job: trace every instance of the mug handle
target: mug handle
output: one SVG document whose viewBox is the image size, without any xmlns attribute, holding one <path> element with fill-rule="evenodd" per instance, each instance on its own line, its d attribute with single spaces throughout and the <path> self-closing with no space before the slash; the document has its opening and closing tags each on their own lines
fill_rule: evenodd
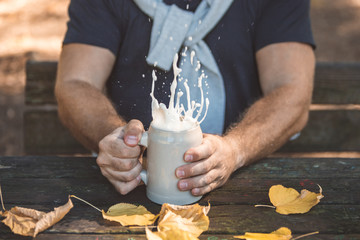
<svg viewBox="0 0 360 240">
<path fill-rule="evenodd" d="M 146 147 L 148 147 L 148 131 L 145 131 L 142 135 L 138 144 L 138 145 Z"/>
<path fill-rule="evenodd" d="M 148 147 L 148 133 L 146 130 L 142 135 L 140 140 L 138 144 L 138 145 L 146 147 Z M 145 184 L 146 186 L 147 184 L 147 171 L 143 169 L 140 174 L 141 179 Z"/>
</svg>

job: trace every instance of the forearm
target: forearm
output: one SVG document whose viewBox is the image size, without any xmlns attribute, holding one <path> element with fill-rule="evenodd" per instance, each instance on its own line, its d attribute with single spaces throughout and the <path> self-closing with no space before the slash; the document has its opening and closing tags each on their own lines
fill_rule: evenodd
<svg viewBox="0 0 360 240">
<path fill-rule="evenodd" d="M 110 74 L 116 57 L 107 49 L 90 45 L 73 43 L 65 45 L 63 47 L 58 66 L 58 70 L 55 91 L 58 104 L 58 109 L 60 118 L 63 123 L 82 144 L 93 151 L 98 151 L 98 142 L 105 136 L 110 133 L 116 128 L 124 124 L 124 122 L 117 114 L 111 103 L 103 93 L 103 89 Z"/>
<path fill-rule="evenodd" d="M 101 91 L 95 88 L 88 83 L 76 80 L 70 80 L 72 81 L 58 82 L 56 88 L 56 95 L 58 102 L 58 106 L 59 116 L 64 125 L 69 129 L 78 141 L 88 148 L 94 151 L 98 152 L 98 143 L 102 138 L 112 132 L 116 128 L 125 124 L 125 121 L 119 117 L 111 103 Z"/>
<path fill-rule="evenodd" d="M 314 53 L 309 45 L 298 43 L 280 43 L 270 45 L 260 50 L 256 53 L 256 57 L 258 66 L 260 83 L 264 96 L 249 108 L 241 121 L 227 132 L 226 137 L 231 143 L 236 152 L 238 167 L 249 164 L 272 153 L 285 143 L 290 137 L 301 130 L 307 122 L 313 87 L 313 79 L 315 63 Z"/>
<path fill-rule="evenodd" d="M 231 142 L 236 153 L 237 168 L 251 163 L 270 154 L 275 151 L 280 147 L 293 135 L 301 130 L 305 125 L 307 121 L 310 102 L 310 97 L 300 98 L 296 92 L 296 87 L 290 85 L 286 85 L 273 91 L 273 92 L 259 100 L 248 109 L 241 121 L 230 128 L 224 136 Z"/>
</svg>

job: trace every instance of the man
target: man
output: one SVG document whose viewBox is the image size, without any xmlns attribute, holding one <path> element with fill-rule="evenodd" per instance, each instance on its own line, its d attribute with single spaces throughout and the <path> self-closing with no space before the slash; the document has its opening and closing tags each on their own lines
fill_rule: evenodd
<svg viewBox="0 0 360 240">
<path fill-rule="evenodd" d="M 207 117 L 209 124 L 220 122 L 220 127 L 226 133 L 208 134 L 206 127 L 202 145 L 187 150 L 184 160 L 190 164 L 179 167 L 175 173 L 179 179 L 178 186 L 179 190 L 190 190 L 193 195 L 202 195 L 224 184 L 234 171 L 272 153 L 303 128 L 307 121 L 312 92 L 314 67 L 313 41 L 310 26 L 309 13 L 309 0 L 245 0 L 225 1 L 228 5 L 221 15 L 212 9 L 225 8 L 218 0 L 151 0 L 147 1 L 111 0 L 72 0 L 69 9 L 70 20 L 60 60 L 56 86 L 56 94 L 59 106 L 59 114 L 63 122 L 80 142 L 90 149 L 98 152 L 97 162 L 102 172 L 121 194 L 126 194 L 136 187 L 141 181 L 139 174 L 142 168 L 139 158 L 140 149 L 137 144 L 143 131 L 148 127 L 151 120 L 150 98 L 151 84 L 151 71 L 155 69 L 158 76 L 157 84 L 165 86 L 154 90 L 161 103 L 168 101 L 168 91 L 172 78 L 172 72 L 164 67 L 157 67 L 155 62 L 150 60 L 157 43 L 151 39 L 158 34 L 174 30 L 166 25 L 172 11 L 183 15 L 170 24 L 176 24 L 189 16 L 190 24 L 200 27 L 201 21 L 193 22 L 197 15 L 205 21 L 211 21 L 213 17 L 206 18 L 207 14 L 215 13 L 216 22 L 199 41 L 203 47 L 208 47 L 221 75 L 213 78 L 217 85 L 220 78 L 224 92 L 223 100 L 224 104 L 223 118 Z M 181 49 L 174 49 L 179 53 L 185 50 L 192 38 L 185 30 Z M 218 108 L 217 100 L 213 96 L 214 101 L 210 101 L 210 107 Z M 153 28 L 159 24 L 164 29 L 156 33 Z M 161 11 L 165 12 L 163 21 L 158 20 Z M 197 10 L 201 8 L 205 11 L 200 14 Z M 173 40 L 170 35 L 169 43 Z"/>
</svg>

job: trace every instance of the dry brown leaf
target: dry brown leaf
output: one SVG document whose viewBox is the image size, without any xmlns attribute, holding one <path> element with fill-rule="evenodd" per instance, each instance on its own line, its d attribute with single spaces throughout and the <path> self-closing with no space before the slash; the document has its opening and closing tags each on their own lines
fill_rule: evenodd
<svg viewBox="0 0 360 240">
<path fill-rule="evenodd" d="M 148 240 L 172 240 L 176 239 L 187 240 L 198 240 L 198 238 L 194 235 L 189 232 L 183 231 L 180 229 L 173 229 L 166 231 L 157 232 L 153 232 L 147 228 L 146 229 L 146 236 Z"/>
<path fill-rule="evenodd" d="M 150 239 L 190 239 L 188 240 L 198 239 L 197 237 L 204 231 L 208 230 L 209 224 L 209 219 L 207 215 L 210 209 L 210 204 L 207 206 L 201 206 L 197 204 L 186 206 L 181 206 L 169 204 L 164 203 L 162 206 L 161 210 L 159 214 L 159 220 L 157 228 L 158 232 L 152 232 L 149 230 L 147 230 L 147 238 Z"/>
<path fill-rule="evenodd" d="M 282 227 L 277 230 L 267 234 L 265 233 L 250 233 L 246 232 L 245 235 L 238 236 L 234 236 L 234 238 L 244 239 L 249 240 L 289 240 L 292 238 L 291 231 L 291 230 L 285 227 Z"/>
<path fill-rule="evenodd" d="M 14 233 L 19 234 L 25 236 L 31 236 L 35 237 L 38 233 L 43 231 L 52 226 L 63 218 L 70 210 L 73 206 L 72 202 L 69 197 L 69 200 L 66 204 L 54 209 L 55 210 L 47 213 L 31 209 L 19 207 L 13 207 L 10 211 L 6 211 L 1 214 L 4 217 L 6 217 L 2 222 L 10 228 Z"/>
<path fill-rule="evenodd" d="M 207 215 L 210 209 L 210 204 L 207 206 L 201 206 L 198 204 L 183 206 L 174 205 L 163 203 L 159 216 L 158 231 L 166 231 L 170 229 L 178 228 L 182 230 L 182 231 L 186 231 L 191 233 L 197 237 L 204 231 L 208 230 L 209 223 L 209 219 Z"/>
<path fill-rule="evenodd" d="M 124 203 L 120 203 L 110 207 L 106 213 L 102 211 L 103 218 L 109 220 L 118 222 L 122 225 L 124 226 L 133 225 L 137 225 L 141 226 L 150 225 L 154 223 L 157 217 L 146 209 L 144 206 L 138 206 L 131 204 Z"/>
<path fill-rule="evenodd" d="M 322 188 L 320 186 L 320 193 L 314 193 L 307 190 L 303 189 L 300 195 L 294 188 L 287 188 L 280 185 L 275 185 L 270 188 L 269 193 L 269 197 L 271 202 L 276 208 L 276 212 L 286 215 L 291 214 L 304 213 L 308 212 L 311 208 L 320 202 L 320 199 L 324 197 L 322 194 Z"/>
</svg>

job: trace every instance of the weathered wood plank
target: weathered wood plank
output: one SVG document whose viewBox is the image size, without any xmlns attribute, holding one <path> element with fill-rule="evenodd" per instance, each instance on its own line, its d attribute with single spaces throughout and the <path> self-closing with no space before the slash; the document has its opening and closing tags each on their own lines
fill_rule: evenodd
<svg viewBox="0 0 360 240">
<path fill-rule="evenodd" d="M 15 240 L 29 240 L 33 238 L 30 237 L 26 237 L 14 234 L 11 233 L 9 229 L 8 231 L 3 230 L 5 231 L 0 234 L 0 240 L 10 240 L 8 239 Z M 0 229 L 3 228 L 5 228 L 5 224 L 4 226 L 1 222 L 0 225 Z M 51 238 L 46 238 L 49 239 Z"/>
<path fill-rule="evenodd" d="M 145 186 L 139 186 L 125 197 L 116 192 L 113 186 L 105 179 L 99 182 L 88 179 L 78 179 L 65 181 L 62 179 L 19 179 L 15 182 L 7 183 L 6 179 L 1 179 L 3 183 L 2 186 L 7 205 L 28 204 L 34 203 L 48 205 L 59 201 L 59 199 L 64 199 L 71 194 L 87 199 L 91 199 L 92 203 L 96 205 L 104 203 L 104 195 L 108 200 L 110 204 L 117 201 L 128 202 L 136 202 L 140 204 L 146 203 L 147 199 L 145 195 Z M 268 196 L 268 191 L 272 185 L 280 184 L 288 187 L 292 187 L 299 191 L 305 188 L 311 191 L 319 192 L 318 187 L 305 187 L 297 186 L 296 182 L 303 181 L 300 179 L 284 180 L 272 180 L 264 179 L 250 182 L 243 179 L 237 179 L 237 181 L 233 180 L 228 181 L 223 187 L 206 195 L 199 202 L 205 204 L 209 201 L 212 205 L 231 204 L 248 204 L 252 205 L 259 204 L 270 204 Z M 326 196 L 321 202 L 324 204 L 360 204 L 360 196 L 358 179 L 340 179 L 328 182 L 326 179 L 312 179 L 321 185 L 324 190 L 323 194 Z M 340 189 L 332 189 L 334 182 L 338 185 Z M 260 190 L 258 186 L 262 186 Z M 56 191 L 53 190 L 56 186 Z"/>
<path fill-rule="evenodd" d="M 352 151 L 356 152 L 360 150 L 360 111 L 356 110 L 347 111 L 345 110 L 328 110 L 324 111 L 311 111 L 310 114 L 308 123 L 301 133 L 300 137 L 294 140 L 289 142 L 282 147 L 278 152 L 316 152 L 325 151 L 329 152 Z"/>
<path fill-rule="evenodd" d="M 78 141 L 74 139 L 70 133 L 61 123 L 57 115 L 57 111 L 52 111 L 34 110 L 32 111 L 26 111 L 24 114 L 24 149 L 26 154 L 35 155 L 50 155 L 63 154 L 86 153 L 90 153 L 89 150 L 85 149 Z"/>
<path fill-rule="evenodd" d="M 345 233 L 360 233 L 359 225 L 360 211 L 360 206 L 341 206 L 321 205 L 315 206 L 309 213 L 302 215 L 293 215 L 289 216 L 277 214 L 273 209 L 257 208 L 250 206 L 235 205 L 231 207 L 231 211 L 228 210 L 229 206 L 223 205 L 225 206 L 214 206 L 209 213 L 210 223 L 210 233 L 220 232 L 222 230 L 228 233 L 236 233 L 240 229 L 243 231 L 256 231 L 265 232 L 270 229 L 276 229 L 280 226 L 287 226 L 295 232 L 303 233 L 306 231 L 312 232 L 317 231 L 328 234 L 335 233 L 347 234 Z"/>
<path fill-rule="evenodd" d="M 17 181 L 11 181 L 5 178 L 1 178 L 3 192 L 7 205 L 11 206 L 19 204 L 37 204 L 50 205 L 65 199 L 67 196 L 72 194 L 87 199 L 91 199 L 92 203 L 96 205 L 103 204 L 105 195 L 109 205 L 117 201 L 130 202 L 136 202 L 140 204 L 145 204 L 147 200 L 145 193 L 145 185 L 139 186 L 134 190 L 125 196 L 121 196 L 105 178 L 93 177 L 95 178 L 77 179 L 44 179 L 35 179 L 31 178 L 17 179 Z M 252 205 L 259 204 L 270 204 L 268 196 L 268 192 L 271 186 L 280 184 L 286 187 L 291 187 L 300 192 L 303 188 L 315 192 L 319 192 L 319 187 L 313 183 L 319 184 L 323 189 L 323 193 L 325 197 L 321 201 L 322 204 L 360 204 L 360 193 L 358 190 L 360 186 L 358 179 L 345 179 L 341 178 L 333 179 L 322 179 L 312 178 L 310 182 L 303 179 L 257 179 L 253 180 L 245 179 L 237 179 L 233 178 L 226 183 L 223 187 L 206 195 L 201 199 L 200 203 L 205 204 L 210 201 L 211 205 L 236 204 L 248 204 Z M 309 184 L 301 186 L 304 182 Z"/>
<path fill-rule="evenodd" d="M 92 177 L 101 173 L 96 163 L 96 158 L 92 157 L 82 157 L 44 156 L 20 156 L 8 157 L 4 156 L 0 158 L 1 172 L 0 178 L 11 178 L 15 179 L 20 178 L 68 178 L 75 178 Z"/>
<path fill-rule="evenodd" d="M 331 176 L 334 178 L 342 178 L 351 176 L 351 178 L 360 178 L 360 160 L 356 158 L 352 159 L 321 158 L 317 159 L 305 158 L 267 158 L 257 163 L 241 169 L 234 174 L 234 178 L 249 179 L 296 179 L 300 176 L 305 179 L 320 178 L 327 178 Z M 25 157 L 0 157 L 0 164 L 5 169 L 0 169 L 1 173 L 0 178 L 11 178 L 15 179 L 20 178 L 70 178 L 74 179 L 81 178 L 93 178 L 100 175 L 100 171 L 96 163 L 96 158 L 92 157 L 66 157 L 29 156 Z"/>
<path fill-rule="evenodd" d="M 356 62 L 357 63 L 317 63 L 316 67 L 314 88 L 313 97 L 313 103 L 320 104 L 360 104 L 360 63 Z"/>
<path fill-rule="evenodd" d="M 334 178 L 342 178 L 345 176 L 353 178 L 360 178 L 360 159 L 322 158 L 317 159 L 305 158 L 267 158 L 255 164 L 240 169 L 234 174 L 234 178 L 249 179 L 288 179 L 302 177 L 305 179 L 320 178 L 332 176 Z M 75 179 L 80 178 L 92 178 L 100 175 L 100 171 L 96 163 L 96 158 L 92 157 L 66 157 L 29 156 L 25 157 L 0 157 L 0 165 L 6 169 L 0 169 L 1 173 L 0 178 L 71 178 Z"/>
<path fill-rule="evenodd" d="M 306 179 L 310 179 L 316 176 L 318 178 L 331 176 L 334 178 L 340 178 L 345 176 L 349 177 L 350 176 L 357 177 L 360 172 L 360 168 L 358 167 L 358 163 L 356 159 L 338 159 L 326 158 L 314 159 L 310 158 L 306 159 L 277 158 L 275 159 L 267 158 L 258 163 L 239 170 L 239 173 L 234 175 L 235 178 L 245 178 L 249 179 L 264 178 L 272 179 L 291 178 L 301 176 Z"/>
<path fill-rule="evenodd" d="M 56 80 L 57 62 L 39 61 L 30 61 L 32 60 L 26 62 L 26 74 L 25 97 L 25 103 L 28 105 L 54 104 L 56 104 L 54 93 L 55 81 Z"/>
</svg>

